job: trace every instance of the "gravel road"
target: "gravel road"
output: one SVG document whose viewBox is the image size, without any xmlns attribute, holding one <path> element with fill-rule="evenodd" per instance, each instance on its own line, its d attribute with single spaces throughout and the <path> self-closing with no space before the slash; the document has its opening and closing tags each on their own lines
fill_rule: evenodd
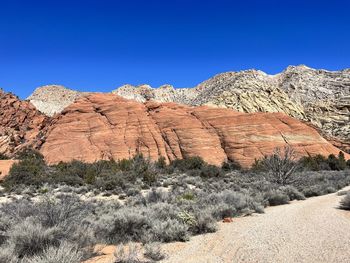
<svg viewBox="0 0 350 263">
<path fill-rule="evenodd" d="M 267 208 L 264 214 L 234 219 L 233 223 L 220 223 L 218 232 L 194 237 L 188 242 L 165 244 L 162 248 L 170 255 L 163 263 L 182 263 L 251 262 L 269 262 L 273 263 L 284 262 L 302 262 L 313 263 L 350 262 L 350 212 L 337 209 L 339 202 L 342 197 L 335 194 L 331 194 L 323 196 L 311 198 L 304 201 L 297 201 L 287 205 Z"/>
</svg>

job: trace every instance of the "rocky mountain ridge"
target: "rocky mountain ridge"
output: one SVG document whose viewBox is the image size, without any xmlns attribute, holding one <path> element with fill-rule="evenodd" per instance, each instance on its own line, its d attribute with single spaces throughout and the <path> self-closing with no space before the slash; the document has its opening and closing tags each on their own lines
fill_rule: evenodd
<svg viewBox="0 0 350 263">
<path fill-rule="evenodd" d="M 195 106 L 206 105 L 233 109 L 237 111 L 250 113 L 255 112 L 281 112 L 308 123 L 319 130 L 323 135 L 331 140 L 339 141 L 342 146 L 350 150 L 350 69 L 338 71 L 316 70 L 302 65 L 300 66 L 290 66 L 281 73 L 274 75 L 269 75 L 259 70 L 246 70 L 238 72 L 230 72 L 219 74 L 201 83 L 193 88 L 176 89 L 170 85 L 164 85 L 158 88 L 153 88 L 146 84 L 137 86 L 125 85 L 111 92 L 125 98 L 143 102 L 150 100 L 161 102 L 173 102 Z M 52 108 L 56 112 L 60 112 L 77 98 L 86 94 L 66 89 L 67 95 L 62 96 L 62 89 L 43 87 L 30 96 L 29 100 L 41 111 L 52 116 Z M 40 95 L 44 92 L 49 95 L 44 96 Z"/>
<path fill-rule="evenodd" d="M 53 164 L 62 161 L 80 160 L 87 162 L 92 162 L 103 159 L 116 159 L 129 158 L 139 153 L 154 160 L 162 156 L 168 161 L 185 158 L 192 156 L 199 156 L 209 163 L 219 165 L 228 160 L 235 160 L 245 167 L 249 167 L 255 160 L 273 152 L 275 147 L 292 146 L 300 156 L 319 154 L 327 155 L 339 153 L 339 149 L 320 136 L 316 130 L 301 122 L 282 113 L 244 113 L 222 108 L 203 106 L 189 106 L 171 102 L 163 103 L 148 101 L 143 103 L 123 98 L 114 94 L 89 94 L 81 97 L 53 117 L 48 117 L 40 113 L 29 101 L 21 101 L 12 94 L 2 93 L 0 107 L 2 115 L 0 126 L 1 152 L 11 155 L 15 154 L 21 147 L 30 146 L 40 150 L 49 164 Z M 350 158 L 346 153 L 346 158 Z"/>
</svg>

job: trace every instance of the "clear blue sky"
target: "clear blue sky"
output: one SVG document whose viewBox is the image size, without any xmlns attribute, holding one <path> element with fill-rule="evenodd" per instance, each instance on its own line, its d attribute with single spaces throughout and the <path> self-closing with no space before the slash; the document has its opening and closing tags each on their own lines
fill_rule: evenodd
<svg viewBox="0 0 350 263">
<path fill-rule="evenodd" d="M 209 1 L 174 0 L 151 1 L 121 1 L 97 0 L 71 1 L 0 0 L 0 87 L 12 92 L 25 99 L 36 87 L 47 84 L 61 84 L 74 89 L 92 91 L 109 91 L 125 83 L 138 84 L 147 83 L 155 87 L 167 83 L 180 87 L 190 87 L 220 72 L 256 68 L 271 73 L 277 73 L 288 65 L 305 64 L 312 67 L 334 70 L 350 67 L 350 1 L 308 1 L 304 0 L 282 1 L 225 1 L 221 0 Z"/>
</svg>

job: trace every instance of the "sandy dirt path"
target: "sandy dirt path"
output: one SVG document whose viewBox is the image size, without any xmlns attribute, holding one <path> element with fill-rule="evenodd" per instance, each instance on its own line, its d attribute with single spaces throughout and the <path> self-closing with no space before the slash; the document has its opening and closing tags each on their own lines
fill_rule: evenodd
<svg viewBox="0 0 350 263">
<path fill-rule="evenodd" d="M 341 197 L 334 194 L 311 198 L 304 201 L 297 201 L 287 205 L 267 208 L 264 214 L 234 219 L 233 223 L 226 224 L 220 223 L 218 232 L 194 237 L 188 242 L 166 244 L 162 246 L 169 256 L 164 262 L 169 263 L 187 263 L 246 262 L 274 262 L 302 262 L 313 263 L 350 262 L 350 212 L 337 209 Z"/>
</svg>

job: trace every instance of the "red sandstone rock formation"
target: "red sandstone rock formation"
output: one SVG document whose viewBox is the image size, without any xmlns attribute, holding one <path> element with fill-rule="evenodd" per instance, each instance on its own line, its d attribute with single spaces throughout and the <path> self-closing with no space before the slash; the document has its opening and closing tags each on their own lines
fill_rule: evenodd
<svg viewBox="0 0 350 263">
<path fill-rule="evenodd" d="M 232 110 L 206 107 L 193 107 L 169 103 L 148 102 L 144 104 L 109 94 L 95 94 L 80 99 L 68 107 L 59 115 L 55 117 L 48 128 L 45 141 L 40 149 L 49 163 L 56 163 L 60 161 L 69 161 L 75 159 L 90 162 L 101 159 L 115 159 L 128 158 L 138 153 L 155 160 L 162 156 L 168 161 L 178 158 L 185 158 L 191 156 L 200 156 L 206 161 L 212 164 L 219 165 L 228 159 L 237 161 L 246 167 L 252 164 L 254 160 L 272 152 L 275 147 L 282 147 L 287 144 L 292 145 L 300 156 L 310 154 L 338 154 L 339 149 L 333 146 L 320 136 L 316 130 L 297 120 L 280 113 L 240 113 Z"/>
<path fill-rule="evenodd" d="M 36 146 L 40 145 L 40 132 L 42 131 L 48 120 L 46 116 L 42 114 L 30 103 L 26 101 L 22 101 L 17 97 L 10 93 L 6 93 L 0 90 L 0 152 L 9 155 L 13 154 L 15 151 L 24 146 Z"/>
<path fill-rule="evenodd" d="M 0 181 L 2 181 L 4 177 L 8 175 L 9 171 L 13 164 L 17 162 L 16 160 L 0 160 Z"/>
</svg>

